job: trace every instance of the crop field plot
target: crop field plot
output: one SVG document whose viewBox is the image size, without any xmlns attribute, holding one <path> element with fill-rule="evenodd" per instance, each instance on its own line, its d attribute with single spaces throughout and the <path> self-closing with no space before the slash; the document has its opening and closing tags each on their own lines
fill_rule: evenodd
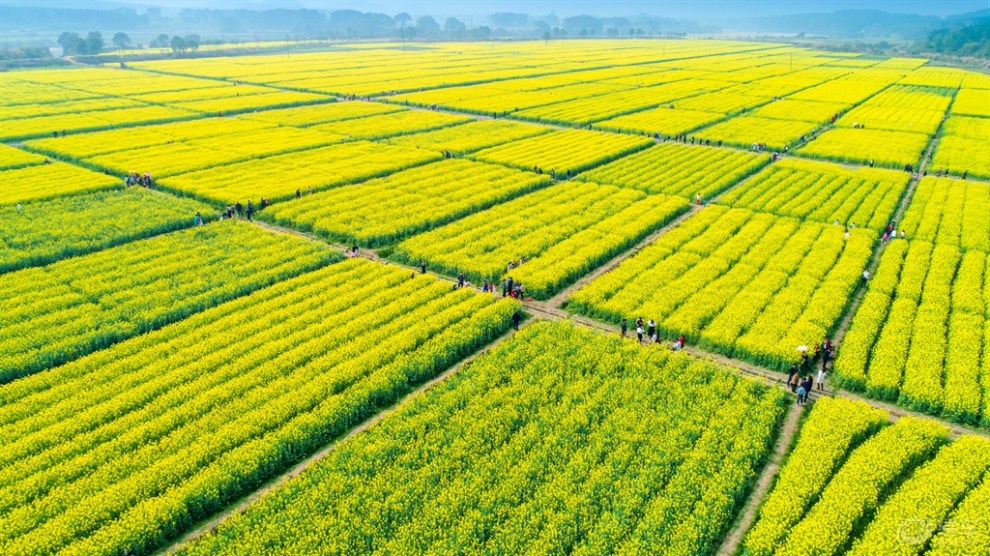
<svg viewBox="0 0 990 556">
<path fill-rule="evenodd" d="M 676 108 L 703 111 L 727 115 L 735 115 L 744 110 L 756 107 L 767 103 L 769 99 L 759 96 L 747 96 L 744 91 L 740 91 L 730 88 L 690 97 L 671 103 Z"/>
<path fill-rule="evenodd" d="M 243 114 L 241 118 L 273 125 L 304 127 L 318 124 L 366 117 L 402 111 L 401 107 L 373 102 L 347 101 L 338 101 L 290 108 L 267 110 L 259 112 Z"/>
<path fill-rule="evenodd" d="M 901 169 L 909 165 L 915 166 L 930 141 L 930 136 L 920 133 L 854 128 L 835 128 L 826 131 L 798 149 L 797 153 L 808 157 L 846 163 L 869 164 L 872 160 L 875 165 L 890 168 Z"/>
<path fill-rule="evenodd" d="M 955 91 L 941 88 L 913 87 L 895 87 L 883 91 L 872 97 L 863 104 L 852 109 L 841 118 L 836 121 L 836 125 L 842 127 L 865 127 L 869 129 L 878 129 L 922 133 L 930 136 L 934 134 L 946 113 Z"/>
<path fill-rule="evenodd" d="M 711 198 L 756 172 L 771 161 L 769 155 L 760 155 L 733 150 L 668 142 L 657 145 L 583 173 L 579 179 L 643 190 L 648 192 L 687 197 L 693 201 L 698 193 L 706 200 Z"/>
<path fill-rule="evenodd" d="M 990 538 L 985 534 L 990 526 L 986 506 L 990 501 L 990 439 L 966 434 L 950 442 L 945 427 L 935 422 L 909 417 L 888 425 L 886 414 L 863 403 L 838 398 L 817 400 L 800 432 L 797 443 L 779 473 L 776 484 L 760 510 L 759 519 L 744 540 L 743 554 L 754 556 L 844 553 L 859 556 L 890 554 L 978 555 L 990 552 Z"/>
<path fill-rule="evenodd" d="M 974 250 L 963 252 L 953 246 L 916 241 L 898 241 L 882 255 L 881 264 L 857 313 L 836 362 L 837 370 L 847 387 L 865 390 L 869 395 L 898 402 L 913 409 L 946 416 L 968 423 L 988 422 L 987 411 L 990 406 L 990 386 L 988 361 L 984 356 L 981 369 L 981 351 L 990 331 L 984 292 L 990 290 L 986 281 L 987 253 Z"/>
<path fill-rule="evenodd" d="M 199 117 L 200 113 L 184 109 L 153 105 L 131 108 L 109 109 L 96 111 L 17 119 L 4 122 L 3 129 L 0 133 L 0 139 L 5 141 L 49 136 L 55 133 L 105 130 L 126 126 L 166 122 Z"/>
<path fill-rule="evenodd" d="M 222 118 L 202 118 L 180 122 L 135 127 L 123 129 L 108 130 L 31 140 L 24 143 L 29 148 L 55 156 L 75 161 L 107 154 L 204 138 L 255 131 L 276 127 L 275 124 L 261 123 L 238 118 L 226 117 Z M 128 168 L 124 171 L 130 171 L 135 169 Z"/>
<path fill-rule="evenodd" d="M 192 226 L 197 211 L 205 221 L 213 218 L 213 208 L 198 202 L 156 193 L 142 188 L 114 189 L 91 193 L 67 196 L 39 201 L 25 201 L 20 208 L 12 205 L 0 206 L 0 272 L 49 263 L 67 257 L 95 251 L 135 239 Z"/>
<path fill-rule="evenodd" d="M 637 88 L 580 99 L 550 104 L 544 106 L 512 112 L 513 117 L 542 122 L 585 125 L 642 109 L 655 107 L 659 104 L 719 87 L 721 82 L 700 79 L 692 79 L 663 84 L 652 87 Z"/>
<path fill-rule="evenodd" d="M 388 96 L 387 101 L 427 107 L 433 105 L 443 108 L 465 111 L 485 115 L 504 114 L 535 107 L 593 97 L 624 90 L 631 90 L 634 86 L 609 83 L 587 83 L 572 74 L 562 74 L 558 76 L 547 76 L 536 79 L 526 78 L 459 87 L 453 87 Z"/>
<path fill-rule="evenodd" d="M 156 178 L 162 178 L 191 171 L 216 167 L 253 158 L 262 158 L 281 153 L 299 151 L 342 142 L 344 137 L 311 129 L 299 129 L 288 127 L 278 127 L 238 132 L 234 131 L 220 135 L 194 138 L 184 141 L 135 148 L 84 158 L 82 162 L 110 169 L 121 175 L 128 172 L 150 173 Z"/>
<path fill-rule="evenodd" d="M 952 179 L 928 177 L 921 180 L 918 185 L 899 227 L 904 230 L 910 239 L 918 239 L 956 247 L 965 250 L 975 249 L 990 253 L 990 184 Z"/>
<path fill-rule="evenodd" d="M 318 552 L 463 553 L 680 554 L 713 554 L 759 465 L 767 456 L 775 425 L 783 414 L 782 393 L 741 379 L 712 364 L 635 346 L 563 323 L 538 323 L 529 327 L 366 432 L 348 440 L 325 459 L 263 501 L 188 548 L 183 554 L 244 554 L 275 545 L 286 555 Z M 367 515 L 387 515 L 391 518 L 368 522 Z"/>
<path fill-rule="evenodd" d="M 225 99 L 277 92 L 277 89 L 266 87 L 228 83 L 219 83 L 215 86 L 207 88 L 198 88 L 176 91 L 154 92 L 135 95 L 135 99 L 146 102 L 167 104 L 214 99 Z"/>
<path fill-rule="evenodd" d="M 505 120 L 496 120 L 479 120 L 431 131 L 399 135 L 385 140 L 385 142 L 396 145 L 440 151 L 446 151 L 454 155 L 462 155 L 486 148 L 548 133 L 552 128 L 536 125 Z"/>
<path fill-rule="evenodd" d="M 498 163 L 526 170 L 537 170 L 547 173 L 552 171 L 560 177 L 572 175 L 595 166 L 606 163 L 650 146 L 654 141 L 646 138 L 592 131 L 567 129 L 553 132 L 497 146 L 474 153 L 471 157 L 483 161 Z"/>
<path fill-rule="evenodd" d="M 291 91 L 271 91 L 271 92 L 233 97 L 201 99 L 167 103 L 171 106 L 183 109 L 212 114 L 234 113 L 280 107 L 286 107 L 331 101 L 331 98 L 320 94 Z"/>
<path fill-rule="evenodd" d="M 102 347 L 149 330 L 276 281 L 326 264 L 334 258 L 329 251 L 314 243 L 264 231 L 252 226 L 228 221 L 135 242 L 40 267 L 25 269 L 0 275 L 0 300 L 6 308 L 0 324 L 0 383 L 70 361 Z"/>
<path fill-rule="evenodd" d="M 621 264 L 571 295 L 567 309 L 615 323 L 623 319 L 655 319 L 664 338 L 684 335 L 687 340 L 708 349 L 776 369 L 784 369 L 800 357 L 796 347 L 818 345 L 834 329 L 870 257 L 876 233 L 860 228 L 844 239 L 843 227 L 807 222 L 739 209 L 711 206 L 700 211 Z"/>
<path fill-rule="evenodd" d="M 951 108 L 952 115 L 964 115 L 990 118 L 990 89 L 975 89 L 963 88 L 957 92 Z"/>
<path fill-rule="evenodd" d="M 23 201 L 49 199 L 63 195 L 95 191 L 122 185 L 121 179 L 60 162 L 38 164 L 11 169 L 0 171 L 3 195 L 2 204 L 15 204 Z"/>
<path fill-rule="evenodd" d="M 443 128 L 472 121 L 469 117 L 415 110 L 402 110 L 404 111 L 368 116 L 363 118 L 343 120 L 316 125 L 308 129 L 349 137 L 353 139 L 376 139 Z"/>
<path fill-rule="evenodd" d="M 249 198 L 257 201 L 263 198 L 277 201 L 292 198 L 297 191 L 319 190 L 381 176 L 442 158 L 441 153 L 362 141 L 355 141 L 240 162 L 177 175 L 162 180 L 162 185 L 195 196 L 221 203 L 246 202 Z M 307 168 L 321 168 L 320 172 L 307 171 Z"/>
<path fill-rule="evenodd" d="M 496 206 L 404 241 L 396 247 L 395 254 L 401 260 L 415 264 L 424 260 L 430 268 L 453 275 L 463 272 L 469 281 L 500 280 L 507 274 L 523 284 L 528 295 L 544 298 L 661 227 L 688 208 L 687 199 L 648 194 L 635 190 L 591 183 L 569 182 L 555 185 Z M 524 257 L 525 262 L 508 271 L 507 262 L 517 263 Z"/>
<path fill-rule="evenodd" d="M 853 227 L 868 227 L 880 233 L 886 228 L 908 184 L 909 176 L 904 172 L 859 167 L 852 169 L 834 164 L 791 158 L 785 158 L 768 167 L 718 199 L 718 203 L 807 220 Z"/>
<path fill-rule="evenodd" d="M 930 167 L 933 170 L 947 170 L 960 177 L 964 172 L 970 177 L 990 179 L 990 159 L 987 155 L 987 144 L 990 144 L 990 117 L 983 118 L 958 116 L 951 116 L 946 121 L 939 139 L 936 152 Z M 987 93 L 988 99 L 990 101 L 990 92 Z"/>
<path fill-rule="evenodd" d="M 895 81 L 897 77 L 892 74 L 882 74 L 876 75 L 864 74 L 838 78 L 795 93 L 786 98 L 790 100 L 803 100 L 840 103 L 850 105 L 862 102 L 882 90 Z"/>
<path fill-rule="evenodd" d="M 724 115 L 716 113 L 682 109 L 672 109 L 667 106 L 637 112 L 602 121 L 592 127 L 601 130 L 622 132 L 643 133 L 650 135 L 659 134 L 668 137 L 676 136 L 693 131 L 708 124 L 724 119 Z"/>
<path fill-rule="evenodd" d="M 695 132 L 693 135 L 701 140 L 722 143 L 729 146 L 746 148 L 756 144 L 766 145 L 767 149 L 781 151 L 798 143 L 800 138 L 810 134 L 816 125 L 812 123 L 803 121 L 793 121 L 764 118 L 753 116 L 738 116 L 726 121 L 718 123 Z"/>
<path fill-rule="evenodd" d="M 28 166 L 38 165 L 43 163 L 45 159 L 43 156 L 33 153 L 4 144 L 0 144 L 0 171 L 22 168 Z"/>
<path fill-rule="evenodd" d="M 359 184 L 336 188 L 275 205 L 265 214 L 278 224 L 314 232 L 329 239 L 373 246 L 390 243 L 418 232 L 424 231 L 549 185 L 550 177 L 494 165 L 459 159 L 452 159 L 425 165 Z"/>
<path fill-rule="evenodd" d="M 801 121 L 822 124 L 830 121 L 832 117 L 840 114 L 849 109 L 850 105 L 841 103 L 784 99 L 767 104 L 753 111 L 751 115 L 756 117 L 792 121 Z"/>
<path fill-rule="evenodd" d="M 0 484 L 3 529 L 0 538 L 5 553 L 70 551 L 79 553 L 150 552 L 171 536 L 278 473 L 501 333 L 508 325 L 516 303 L 464 290 L 452 291 L 448 283 L 355 259 L 304 274 L 39 375 L 0 387 L 0 402 L 5 442 L 0 454 L 5 469 Z M 769 434 L 779 409 L 770 406 L 768 416 L 750 418 Z M 748 408 L 761 407 L 756 391 Z M 771 401 L 781 396 L 768 391 L 762 395 Z"/>
</svg>

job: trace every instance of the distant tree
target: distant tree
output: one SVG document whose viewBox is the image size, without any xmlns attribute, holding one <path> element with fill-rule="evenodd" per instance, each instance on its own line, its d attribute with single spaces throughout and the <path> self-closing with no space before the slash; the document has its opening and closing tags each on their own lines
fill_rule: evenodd
<svg viewBox="0 0 990 556">
<path fill-rule="evenodd" d="M 418 18 L 416 26 L 417 34 L 423 37 L 428 38 L 436 37 L 440 32 L 440 27 L 433 17 L 426 15 Z"/>
<path fill-rule="evenodd" d="M 542 39 L 544 40 L 546 46 L 548 43 L 551 38 L 551 34 L 549 31 L 545 31 L 542 35 Z"/>
<path fill-rule="evenodd" d="M 412 18 L 409 14 L 405 12 L 400 13 L 395 15 L 393 19 L 399 24 L 400 28 L 404 28 L 408 26 L 412 22 Z"/>
<path fill-rule="evenodd" d="M 90 31 L 85 40 L 85 52 L 91 54 L 98 54 L 104 49 L 104 41 L 101 33 L 97 31 Z"/>
<path fill-rule="evenodd" d="M 114 34 L 112 40 L 113 44 L 119 49 L 124 49 L 130 46 L 131 42 L 130 38 L 126 33 L 122 32 L 118 32 Z"/>
<path fill-rule="evenodd" d="M 485 40 L 491 37 L 492 32 L 490 27 L 486 26 L 480 26 L 470 30 L 468 34 L 470 38 L 477 40 Z"/>
<path fill-rule="evenodd" d="M 636 31 L 634 28 L 630 28 L 628 32 L 628 33 L 630 37 L 634 37 L 636 35 Z"/>
<path fill-rule="evenodd" d="M 83 44 L 83 41 L 77 33 L 67 32 L 63 32 L 57 40 L 58 44 L 63 48 L 63 55 L 68 55 L 75 54 L 80 52 L 80 48 Z"/>
<path fill-rule="evenodd" d="M 185 47 L 190 50 L 197 51 L 201 43 L 201 39 L 199 35 L 194 33 L 195 34 L 190 34 L 185 37 L 184 38 Z"/>
<path fill-rule="evenodd" d="M 177 35 L 172 37 L 170 44 L 171 48 L 174 53 L 181 53 L 185 52 L 186 48 L 186 44 L 184 39 Z"/>
<path fill-rule="evenodd" d="M 453 17 L 448 17 L 445 22 L 444 29 L 445 34 L 452 38 L 463 38 L 466 31 L 466 27 L 464 23 L 458 19 Z"/>
<path fill-rule="evenodd" d="M 167 48 L 170 44 L 170 37 L 166 34 L 163 33 L 158 35 L 156 39 L 149 45 L 155 47 Z"/>
</svg>

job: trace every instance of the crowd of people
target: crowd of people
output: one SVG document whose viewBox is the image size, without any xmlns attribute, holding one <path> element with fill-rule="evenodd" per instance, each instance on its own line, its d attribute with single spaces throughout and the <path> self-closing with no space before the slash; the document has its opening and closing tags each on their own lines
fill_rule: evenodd
<svg viewBox="0 0 990 556">
<path fill-rule="evenodd" d="M 661 336 L 656 321 L 653 319 L 644 322 L 643 317 L 639 317 L 634 321 L 635 327 L 635 331 L 638 343 L 657 344 L 661 344 L 665 341 Z M 686 339 L 682 334 L 672 341 L 669 347 L 675 351 L 679 351 L 685 347 Z M 621 319 L 619 323 L 620 332 L 623 337 L 627 337 L 629 328 L 628 319 Z"/>
<path fill-rule="evenodd" d="M 154 186 L 154 182 L 151 174 L 146 172 L 146 173 L 141 174 L 132 171 L 127 174 L 124 179 L 125 186 L 130 186 L 137 185 L 150 188 Z"/>
<path fill-rule="evenodd" d="M 788 372 L 787 384 L 791 390 L 797 397 L 798 404 L 803 405 L 807 402 L 809 396 L 816 387 L 818 391 L 824 391 L 829 369 L 829 364 L 834 360 L 837 347 L 830 339 L 826 338 L 821 345 L 815 347 L 813 352 L 810 356 L 807 351 L 802 351 L 799 361 L 792 364 Z M 820 358 L 821 366 L 816 375 L 813 371 L 813 365 Z"/>
</svg>

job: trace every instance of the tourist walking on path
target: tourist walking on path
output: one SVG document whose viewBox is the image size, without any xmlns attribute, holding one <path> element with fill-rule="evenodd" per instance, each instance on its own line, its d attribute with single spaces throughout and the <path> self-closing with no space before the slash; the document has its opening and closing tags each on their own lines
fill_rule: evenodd
<svg viewBox="0 0 990 556">
<path fill-rule="evenodd" d="M 620 324 L 620 328 L 622 338 L 626 337 L 628 328 L 628 324 L 626 319 L 621 319 Z"/>
</svg>

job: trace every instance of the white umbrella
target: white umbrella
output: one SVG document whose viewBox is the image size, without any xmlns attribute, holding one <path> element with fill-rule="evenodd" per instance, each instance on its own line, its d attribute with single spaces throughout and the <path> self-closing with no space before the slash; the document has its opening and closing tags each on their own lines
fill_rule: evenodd
<svg viewBox="0 0 990 556">
<path fill-rule="evenodd" d="M 802 345 L 797 347 L 797 351 L 806 352 L 809 350 L 808 346 L 804 345 Z"/>
</svg>

